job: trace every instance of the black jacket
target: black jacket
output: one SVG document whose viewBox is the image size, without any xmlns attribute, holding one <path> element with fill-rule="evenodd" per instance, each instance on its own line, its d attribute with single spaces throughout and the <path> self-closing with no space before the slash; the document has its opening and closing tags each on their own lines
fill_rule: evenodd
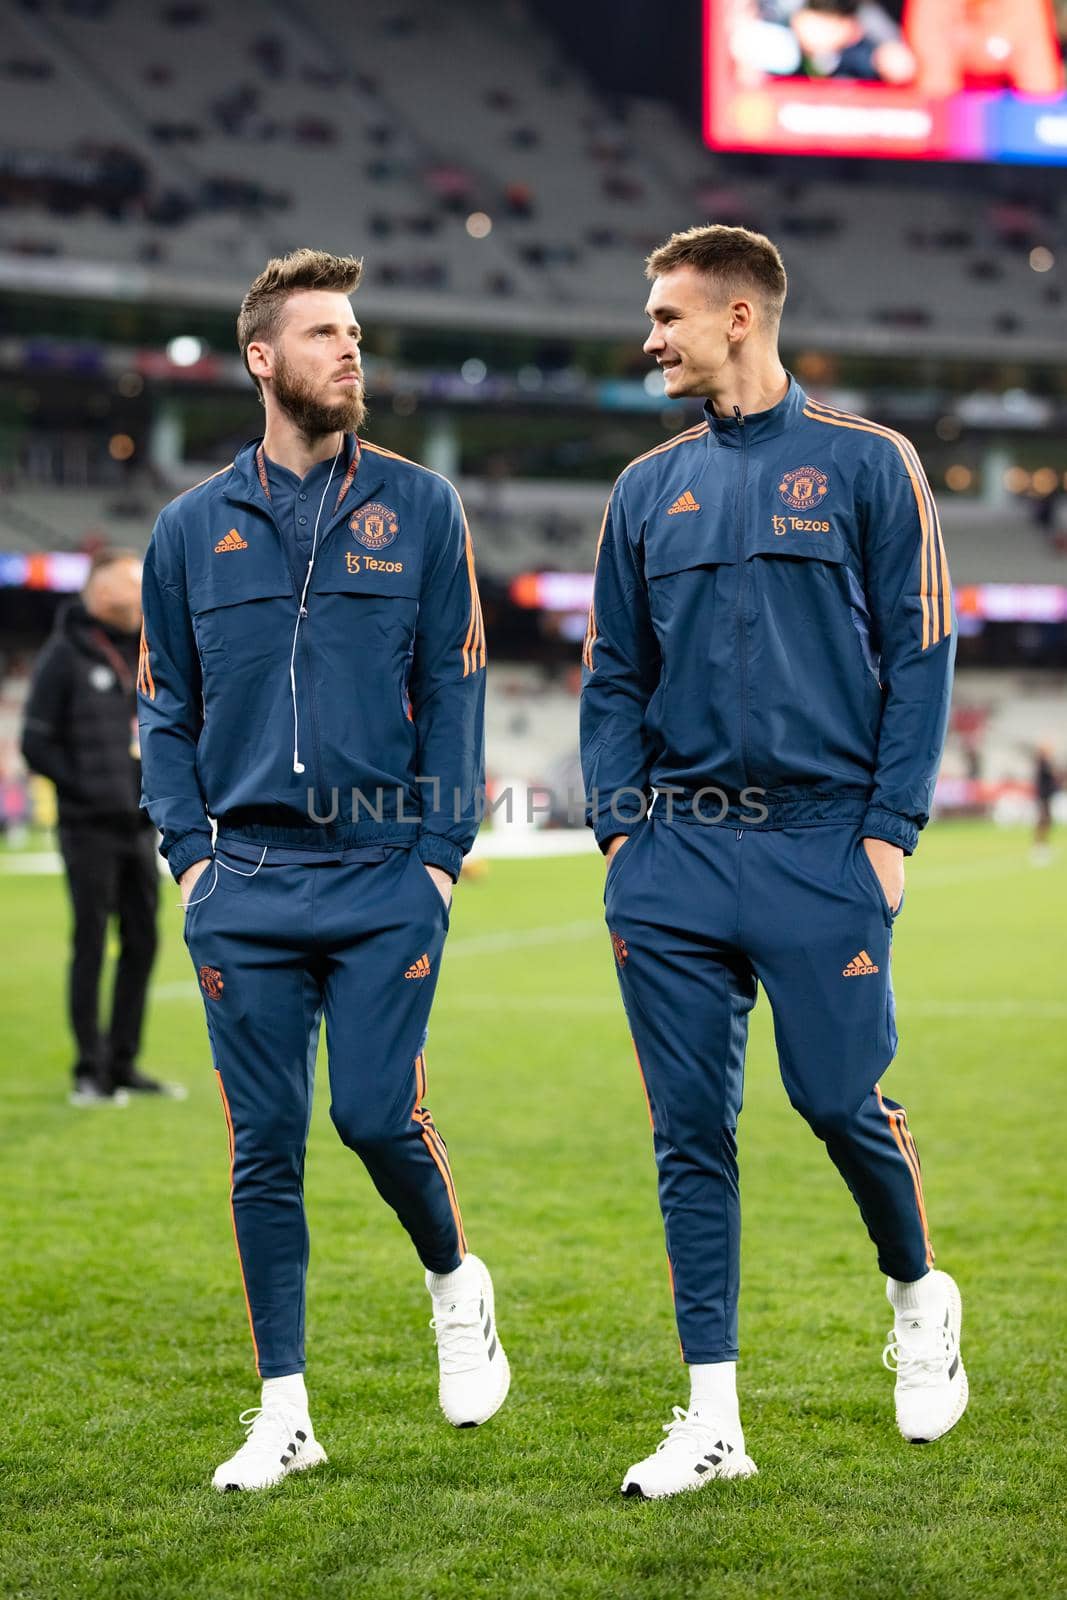
<svg viewBox="0 0 1067 1600">
<path fill-rule="evenodd" d="M 136 741 L 136 679 L 138 635 L 117 632 L 92 617 L 79 599 L 59 613 L 53 633 L 38 658 L 27 702 L 22 741 L 22 753 L 29 768 L 51 779 L 56 785 L 60 826 L 95 824 L 132 827 L 150 825 L 140 811 L 140 765 Z"/>
</svg>

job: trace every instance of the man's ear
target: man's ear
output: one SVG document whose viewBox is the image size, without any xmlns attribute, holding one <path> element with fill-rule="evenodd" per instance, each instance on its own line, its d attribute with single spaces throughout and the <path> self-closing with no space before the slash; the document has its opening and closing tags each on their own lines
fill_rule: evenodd
<svg viewBox="0 0 1067 1600">
<path fill-rule="evenodd" d="M 730 321 L 727 331 L 727 338 L 733 342 L 738 342 L 748 335 L 754 323 L 754 310 L 751 302 L 743 299 L 738 299 L 731 302 L 730 307 Z"/>
<path fill-rule="evenodd" d="M 265 341 L 253 341 L 248 345 L 246 353 L 249 370 L 253 376 L 260 379 L 273 377 L 273 347 Z"/>
</svg>

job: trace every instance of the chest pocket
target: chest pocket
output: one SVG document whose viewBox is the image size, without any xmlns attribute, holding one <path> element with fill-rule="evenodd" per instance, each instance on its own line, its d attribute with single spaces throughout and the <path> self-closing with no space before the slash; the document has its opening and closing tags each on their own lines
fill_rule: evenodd
<svg viewBox="0 0 1067 1600">
<path fill-rule="evenodd" d="M 701 522 L 695 517 L 679 517 L 678 521 L 659 519 L 645 530 L 644 566 L 646 578 L 653 580 L 691 569 L 735 564 L 737 557 L 735 538 L 724 517 L 716 517 L 713 521 Z"/>
<path fill-rule="evenodd" d="M 410 549 L 397 554 L 393 546 L 373 554 L 360 548 L 329 549 L 328 558 L 316 566 L 311 588 L 312 616 L 318 610 L 328 622 L 322 635 L 326 647 L 340 652 L 347 670 L 386 680 L 405 681 L 414 646 L 419 604 L 421 569 L 418 551 L 413 558 Z"/>
<path fill-rule="evenodd" d="M 420 563 L 409 554 L 394 555 L 392 549 L 387 548 L 377 555 L 361 549 L 330 550 L 317 561 L 310 593 L 349 596 L 357 601 L 364 599 L 394 599 L 415 602 L 419 599 L 421 580 Z"/>
<path fill-rule="evenodd" d="M 666 659 L 673 645 L 711 629 L 727 604 L 737 560 L 736 542 L 724 517 L 700 523 L 696 516 L 681 516 L 676 520 L 659 519 L 646 530 L 644 560 L 650 615 Z"/>
<path fill-rule="evenodd" d="M 791 561 L 816 561 L 837 565 L 843 564 L 848 556 L 845 541 L 828 518 L 806 517 L 801 513 L 783 512 L 756 532 L 749 534 L 746 544 L 746 558 L 784 558 Z"/>
<path fill-rule="evenodd" d="M 242 552 L 220 555 L 208 568 L 189 583 L 188 591 L 194 631 L 205 675 L 220 666 L 245 670 L 263 670 L 278 657 L 278 627 L 283 618 L 287 627 L 296 619 L 292 576 L 281 563 L 258 564 L 242 563 Z"/>
</svg>

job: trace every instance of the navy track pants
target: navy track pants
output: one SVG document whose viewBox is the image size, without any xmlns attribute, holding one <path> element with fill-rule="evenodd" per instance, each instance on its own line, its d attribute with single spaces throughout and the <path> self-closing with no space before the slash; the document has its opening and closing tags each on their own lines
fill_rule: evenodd
<svg viewBox="0 0 1067 1600">
<path fill-rule="evenodd" d="M 367 847 L 314 858 L 222 839 L 212 866 L 197 880 L 186 915 L 185 936 L 197 972 L 230 1140 L 232 1214 L 258 1371 L 265 1378 L 304 1371 L 305 1284 L 309 1249 L 303 1197 L 303 1177 L 320 1019 L 326 1017 L 332 1121 L 342 1139 L 363 1161 L 378 1191 L 395 1211 L 427 1269 L 445 1273 L 458 1266 L 467 1248 L 445 1145 L 425 1105 L 425 1037 L 447 929 L 448 911 L 415 851 Z"/>
<path fill-rule="evenodd" d="M 906 1281 L 919 1279 L 932 1263 L 918 1157 L 903 1108 L 882 1096 L 877 1081 L 897 1049 L 889 956 L 894 918 L 853 824 L 762 831 L 648 819 L 619 849 L 607 872 L 605 907 L 622 995 L 648 1097 L 679 1336 L 686 1363 L 736 1359 L 740 1224 L 736 1131 L 741 1105 L 748 1016 L 762 982 L 772 1007 L 781 1074 L 791 1102 L 821 1139 L 855 1199 L 886 1275 Z"/>
</svg>

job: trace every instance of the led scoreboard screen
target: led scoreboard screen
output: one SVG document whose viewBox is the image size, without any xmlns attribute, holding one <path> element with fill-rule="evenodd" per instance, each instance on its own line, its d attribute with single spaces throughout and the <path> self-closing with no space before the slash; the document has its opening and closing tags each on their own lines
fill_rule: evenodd
<svg viewBox="0 0 1067 1600">
<path fill-rule="evenodd" d="M 704 55 L 705 140 L 712 148 L 764 152 L 1023 163 L 1067 163 L 1067 81 L 1063 65 L 1067 39 L 1067 7 L 1058 0 L 705 0 Z"/>
</svg>

